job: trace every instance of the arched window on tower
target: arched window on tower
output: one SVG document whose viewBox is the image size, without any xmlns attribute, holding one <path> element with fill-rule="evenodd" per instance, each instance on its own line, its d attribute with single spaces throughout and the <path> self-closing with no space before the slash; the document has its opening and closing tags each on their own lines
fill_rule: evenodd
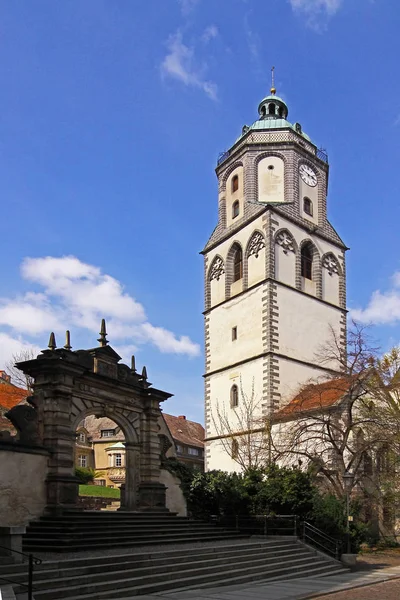
<svg viewBox="0 0 400 600">
<path fill-rule="evenodd" d="M 310 243 L 306 243 L 302 248 L 301 253 L 301 276 L 307 279 L 312 280 L 312 269 L 313 255 L 313 251 L 312 247 Z"/>
<path fill-rule="evenodd" d="M 239 210 L 240 208 L 239 201 L 235 201 L 232 206 L 232 219 L 237 218 L 235 217 L 239 216 Z"/>
<path fill-rule="evenodd" d="M 238 389 L 237 385 L 233 385 L 231 388 L 230 395 L 230 404 L 231 408 L 234 408 L 238 406 Z"/>
<path fill-rule="evenodd" d="M 274 103 L 270 103 L 268 107 L 268 111 L 269 115 L 275 115 L 275 105 Z"/>
<path fill-rule="evenodd" d="M 235 282 L 241 279 L 243 275 L 243 259 L 242 250 L 240 246 L 236 246 L 233 257 L 233 282 Z"/>
<path fill-rule="evenodd" d="M 303 200 L 303 208 L 304 212 L 310 216 L 313 216 L 313 206 L 312 202 L 308 197 L 304 197 Z"/>
<path fill-rule="evenodd" d="M 279 114 L 280 117 L 283 118 L 283 108 L 282 106 L 278 108 L 280 109 L 278 110 Z"/>
<path fill-rule="evenodd" d="M 238 175 L 235 175 L 232 179 L 232 186 L 231 184 L 232 193 L 236 192 L 238 190 L 239 186 L 239 179 Z"/>
</svg>

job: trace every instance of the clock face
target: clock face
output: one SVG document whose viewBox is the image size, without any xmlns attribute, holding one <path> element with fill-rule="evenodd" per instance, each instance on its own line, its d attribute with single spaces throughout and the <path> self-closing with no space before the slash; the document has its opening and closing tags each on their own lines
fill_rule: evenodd
<svg viewBox="0 0 400 600">
<path fill-rule="evenodd" d="M 309 166 L 302 164 L 300 167 L 299 172 L 302 179 L 305 183 L 311 187 L 315 187 L 317 184 L 317 177 L 315 173 Z"/>
</svg>

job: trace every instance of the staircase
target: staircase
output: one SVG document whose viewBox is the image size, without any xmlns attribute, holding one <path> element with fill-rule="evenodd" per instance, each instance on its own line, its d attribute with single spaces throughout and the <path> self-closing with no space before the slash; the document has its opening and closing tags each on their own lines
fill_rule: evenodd
<svg viewBox="0 0 400 600">
<path fill-rule="evenodd" d="M 34 579 L 34 600 L 77 600 L 127 598 L 169 590 L 178 590 L 240 584 L 264 580 L 273 581 L 298 577 L 320 577 L 348 572 L 339 563 L 313 551 L 293 538 L 276 538 L 265 541 L 238 541 L 223 545 L 192 548 L 183 546 L 178 550 L 139 553 L 90 558 L 79 558 L 45 562 L 35 568 Z M 0 577 L 6 577 L 22 583 L 26 582 L 26 565 L 0 566 Z M 24 588 L 14 587 L 17 594 Z"/>
<path fill-rule="evenodd" d="M 170 513 L 138 513 L 103 511 L 96 511 L 74 512 L 70 511 L 60 516 L 45 516 L 38 521 L 30 523 L 23 540 L 23 552 L 67 552 L 91 550 L 103 550 L 109 548 L 142 546 L 146 544 L 167 544 L 185 542 L 211 542 L 216 540 L 235 539 L 245 539 L 249 537 L 239 533 L 235 530 L 219 527 L 213 524 L 197 521 L 184 517 L 179 517 Z"/>
</svg>

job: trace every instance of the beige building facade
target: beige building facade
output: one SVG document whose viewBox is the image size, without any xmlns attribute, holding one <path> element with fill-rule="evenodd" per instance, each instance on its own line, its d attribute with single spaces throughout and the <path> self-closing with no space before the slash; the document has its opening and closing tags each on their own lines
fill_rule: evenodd
<svg viewBox="0 0 400 600">
<path fill-rule="evenodd" d="M 345 255 L 346 247 L 327 219 L 328 163 L 326 153 L 315 146 L 298 123 L 292 124 L 287 120 L 288 110 L 286 103 L 271 89 L 271 95 L 263 99 L 258 107 L 259 119 L 249 127 L 243 127 L 242 134 L 230 149 L 221 156 L 217 164 L 219 220 L 203 251 L 205 268 L 205 344 L 206 362 L 205 379 L 206 469 L 240 470 L 237 463 L 230 457 L 220 440 L 225 431 L 219 417 L 222 412 L 229 419 L 231 429 L 240 433 L 240 406 L 244 396 L 254 395 L 254 419 L 274 414 L 293 398 L 300 386 L 309 380 L 326 376 L 331 365 L 319 363 L 317 356 L 320 347 L 328 341 L 332 329 L 344 346 L 346 332 Z"/>
</svg>

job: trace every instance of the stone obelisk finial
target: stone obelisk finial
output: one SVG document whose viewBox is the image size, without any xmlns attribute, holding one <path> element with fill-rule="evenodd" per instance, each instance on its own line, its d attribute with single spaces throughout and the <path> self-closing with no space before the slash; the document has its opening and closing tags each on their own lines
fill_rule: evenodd
<svg viewBox="0 0 400 600">
<path fill-rule="evenodd" d="M 51 350 L 55 350 L 57 348 L 56 343 L 55 335 L 53 331 L 52 333 L 51 331 L 48 344 L 48 348 Z"/>
<path fill-rule="evenodd" d="M 100 336 L 97 341 L 98 341 L 100 346 L 103 347 L 105 347 L 108 343 L 106 336 L 107 336 L 105 319 L 102 319 L 101 324 L 100 332 L 99 334 Z"/>
<path fill-rule="evenodd" d="M 131 371 L 134 373 L 136 373 L 136 368 L 135 357 L 136 356 L 132 355 L 131 360 Z"/>
<path fill-rule="evenodd" d="M 146 366 L 143 366 L 142 373 L 142 378 L 145 380 L 147 380 L 147 371 Z"/>
<path fill-rule="evenodd" d="M 71 350 L 72 347 L 70 341 L 70 332 L 68 329 L 66 332 L 66 342 L 64 346 L 65 349 L 67 350 Z"/>
</svg>

